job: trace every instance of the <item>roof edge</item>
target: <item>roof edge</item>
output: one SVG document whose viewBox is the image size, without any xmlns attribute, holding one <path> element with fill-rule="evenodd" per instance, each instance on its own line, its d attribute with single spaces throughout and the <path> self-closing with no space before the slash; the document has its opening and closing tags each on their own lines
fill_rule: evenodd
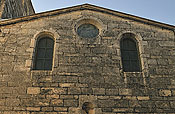
<svg viewBox="0 0 175 114">
<path fill-rule="evenodd" d="M 35 15 L 35 11 L 32 1 L 31 0 L 29 1 L 32 7 L 32 9 Z"/>
<path fill-rule="evenodd" d="M 117 11 L 105 8 L 102 7 L 89 4 L 81 4 L 83 5 L 79 5 L 65 8 L 59 9 L 43 12 L 28 16 L 21 17 L 13 19 L 3 20 L 5 21 L 0 21 L 0 26 L 4 26 L 18 23 L 27 21 L 37 19 L 43 17 L 49 16 L 53 16 L 65 13 L 81 10 L 88 10 L 100 12 L 109 14 L 110 15 L 118 16 L 119 17 L 132 20 L 143 23 L 147 24 L 152 25 L 166 29 L 175 30 L 175 26 L 173 25 L 168 24 L 156 21 L 149 19 L 144 18 L 137 16 L 136 16 L 129 14 Z"/>
</svg>

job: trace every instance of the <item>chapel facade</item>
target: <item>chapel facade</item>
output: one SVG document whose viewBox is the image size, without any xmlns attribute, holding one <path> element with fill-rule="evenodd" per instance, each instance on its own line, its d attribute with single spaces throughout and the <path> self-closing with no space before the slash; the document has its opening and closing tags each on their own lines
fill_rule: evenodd
<svg viewBox="0 0 175 114">
<path fill-rule="evenodd" d="M 97 6 L 86 4 L 40 13 L 35 13 L 32 4 L 30 0 L 0 0 L 0 90 L 0 114 L 175 114 L 175 26 L 131 15 Z"/>
</svg>

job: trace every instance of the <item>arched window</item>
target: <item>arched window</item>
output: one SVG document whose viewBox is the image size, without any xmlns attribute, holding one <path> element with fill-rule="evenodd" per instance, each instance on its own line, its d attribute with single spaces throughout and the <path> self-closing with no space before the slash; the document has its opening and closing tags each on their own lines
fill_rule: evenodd
<svg viewBox="0 0 175 114">
<path fill-rule="evenodd" d="M 35 57 L 34 66 L 34 70 L 52 70 L 53 55 L 54 45 L 54 40 L 52 38 L 48 37 L 41 37 L 43 38 L 39 38 L 38 42 L 37 40 L 36 49 Z"/>
<path fill-rule="evenodd" d="M 132 38 L 135 37 L 133 34 L 127 33 L 129 34 L 124 34 L 122 39 L 120 43 L 122 44 L 120 44 L 121 50 L 121 55 L 122 61 L 123 71 L 126 72 L 140 72 L 141 70 L 140 61 L 139 52 L 138 54 L 139 50 L 138 52 L 137 42 Z"/>
</svg>

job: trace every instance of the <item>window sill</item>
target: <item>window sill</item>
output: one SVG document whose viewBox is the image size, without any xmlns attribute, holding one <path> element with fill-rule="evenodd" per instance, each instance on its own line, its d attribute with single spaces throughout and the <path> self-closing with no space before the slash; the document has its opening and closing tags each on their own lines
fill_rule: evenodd
<svg viewBox="0 0 175 114">
<path fill-rule="evenodd" d="M 138 74 L 142 73 L 142 71 L 138 72 L 127 72 L 123 71 L 123 73 L 130 74 Z"/>
<path fill-rule="evenodd" d="M 31 70 L 31 74 L 34 75 L 52 75 L 53 74 L 53 70 Z"/>
</svg>

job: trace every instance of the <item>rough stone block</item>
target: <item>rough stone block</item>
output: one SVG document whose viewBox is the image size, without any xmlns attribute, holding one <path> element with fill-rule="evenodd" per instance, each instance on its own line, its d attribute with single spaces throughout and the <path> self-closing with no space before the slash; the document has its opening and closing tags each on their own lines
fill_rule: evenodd
<svg viewBox="0 0 175 114">
<path fill-rule="evenodd" d="M 76 100 L 64 100 L 64 106 L 71 107 L 77 107 L 78 105 L 78 101 Z"/>
<path fill-rule="evenodd" d="M 92 88 L 81 88 L 81 93 L 84 94 L 92 94 L 93 93 Z"/>
<path fill-rule="evenodd" d="M 69 110 L 68 114 L 82 114 L 82 113 L 81 109 L 72 107 L 70 107 Z"/>
<path fill-rule="evenodd" d="M 41 111 L 47 112 L 49 112 L 53 111 L 53 107 L 43 107 L 42 106 Z"/>
<path fill-rule="evenodd" d="M 59 86 L 63 88 L 64 87 L 74 87 L 76 85 L 73 83 L 59 83 Z"/>
<path fill-rule="evenodd" d="M 162 96 L 171 96 L 171 90 L 159 90 L 159 95 Z"/>
<path fill-rule="evenodd" d="M 30 47 L 33 48 L 35 47 L 35 39 L 31 39 Z"/>
<path fill-rule="evenodd" d="M 68 88 L 68 94 L 77 94 L 75 95 L 81 94 L 81 89 L 79 88 Z"/>
<path fill-rule="evenodd" d="M 27 67 L 31 67 L 32 61 L 33 60 L 26 60 L 26 62 L 25 66 Z"/>
<path fill-rule="evenodd" d="M 155 104 L 157 108 L 170 108 L 170 103 L 167 101 L 156 101 Z"/>
<path fill-rule="evenodd" d="M 160 44 L 158 45 L 163 46 L 174 46 L 174 42 L 172 41 L 162 41 L 158 43 Z"/>
<path fill-rule="evenodd" d="M 0 106 L 4 106 L 5 104 L 5 99 L 0 99 Z"/>
<path fill-rule="evenodd" d="M 117 89 L 106 89 L 106 95 L 118 95 L 119 94 L 119 90 Z"/>
<path fill-rule="evenodd" d="M 98 95 L 105 95 L 105 89 L 103 88 L 92 88 L 93 92 L 93 94 Z"/>
<path fill-rule="evenodd" d="M 76 95 L 60 95 L 60 99 L 74 99 L 74 96 Z"/>
<path fill-rule="evenodd" d="M 40 111 L 40 107 L 27 107 L 27 111 Z"/>
<path fill-rule="evenodd" d="M 170 103 L 171 107 L 175 107 L 175 101 L 171 101 Z"/>
<path fill-rule="evenodd" d="M 124 88 L 122 89 L 123 88 L 119 89 L 119 95 L 132 95 L 132 90 L 130 89 L 126 89 Z"/>
<path fill-rule="evenodd" d="M 53 99 L 57 99 L 61 96 L 59 95 L 53 94 L 55 95 L 46 95 L 46 98 Z"/>
<path fill-rule="evenodd" d="M 82 84 L 78 83 L 77 85 L 76 83 L 76 87 L 84 88 L 89 86 L 87 85 L 89 84 Z"/>
<path fill-rule="evenodd" d="M 7 98 L 6 101 L 6 106 L 13 107 L 15 107 L 20 106 L 21 102 L 20 99 L 14 98 Z"/>
<path fill-rule="evenodd" d="M 54 88 L 53 91 L 54 94 L 67 94 L 67 88 Z"/>
<path fill-rule="evenodd" d="M 30 87 L 28 88 L 27 89 L 27 94 L 39 94 L 40 92 L 40 88 L 38 87 Z"/>
<path fill-rule="evenodd" d="M 157 63 L 156 59 L 148 59 L 148 64 L 152 64 L 156 65 Z"/>
<path fill-rule="evenodd" d="M 122 100 L 115 100 L 116 104 L 115 102 L 115 107 L 122 107 L 120 108 L 125 107 L 129 107 L 129 103 L 128 100 L 120 99 Z"/>
<path fill-rule="evenodd" d="M 68 108 L 64 107 L 54 107 L 54 111 L 63 112 L 67 112 L 68 110 Z"/>
<path fill-rule="evenodd" d="M 113 108 L 111 107 L 116 107 L 116 103 L 115 100 L 110 100 L 106 99 L 108 100 L 98 100 L 98 107 L 105 108 L 109 108 L 107 107 L 111 108 L 109 107 Z"/>
<path fill-rule="evenodd" d="M 51 105 L 54 106 L 63 106 L 63 100 L 59 99 L 54 99 L 52 100 L 51 101 Z"/>
<path fill-rule="evenodd" d="M 137 100 L 136 96 L 124 96 L 123 99 L 132 100 Z"/>
<path fill-rule="evenodd" d="M 140 100 L 150 100 L 149 96 L 137 96 L 137 99 Z"/>
<path fill-rule="evenodd" d="M 113 112 L 133 112 L 133 109 L 131 108 L 115 108 L 114 107 Z"/>
<path fill-rule="evenodd" d="M 172 95 L 175 96 L 175 90 L 172 90 Z"/>
<path fill-rule="evenodd" d="M 122 96 L 110 96 L 110 99 L 122 99 Z"/>
</svg>

